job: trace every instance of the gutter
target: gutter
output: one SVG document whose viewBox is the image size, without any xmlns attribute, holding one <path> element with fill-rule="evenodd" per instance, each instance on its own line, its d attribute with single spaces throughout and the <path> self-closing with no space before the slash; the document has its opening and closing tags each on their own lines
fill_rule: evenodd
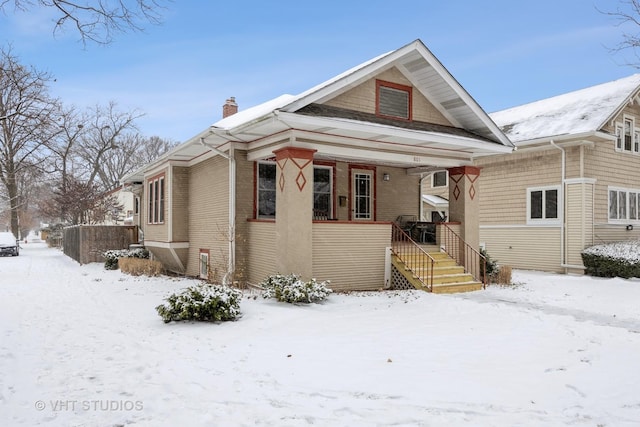
<svg viewBox="0 0 640 427">
<path fill-rule="evenodd" d="M 228 267 L 223 279 L 223 284 L 227 285 L 231 284 L 235 270 L 235 236 L 236 214 L 236 164 L 234 154 L 234 145 L 233 141 L 229 141 L 229 149 L 228 153 L 223 152 L 205 141 L 205 137 L 200 137 L 200 143 L 210 149 L 215 153 L 229 160 L 229 213 L 228 248 Z"/>
</svg>

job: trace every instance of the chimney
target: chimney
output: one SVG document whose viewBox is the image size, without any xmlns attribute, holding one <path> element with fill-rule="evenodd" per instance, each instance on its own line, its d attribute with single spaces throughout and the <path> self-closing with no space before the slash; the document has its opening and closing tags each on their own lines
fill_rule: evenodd
<svg viewBox="0 0 640 427">
<path fill-rule="evenodd" d="M 223 119 L 237 113 L 238 109 L 238 106 L 235 100 L 235 97 L 231 97 L 229 98 L 228 98 L 223 106 L 223 113 L 222 115 Z"/>
</svg>

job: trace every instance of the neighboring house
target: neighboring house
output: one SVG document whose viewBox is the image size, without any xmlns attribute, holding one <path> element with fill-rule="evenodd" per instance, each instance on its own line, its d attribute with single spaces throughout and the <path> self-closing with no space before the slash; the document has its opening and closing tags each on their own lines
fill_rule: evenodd
<svg viewBox="0 0 640 427">
<path fill-rule="evenodd" d="M 461 235 L 473 246 L 478 247 L 476 168 L 470 162 L 479 155 L 511 152 L 512 144 L 473 99 L 419 40 L 358 66 L 299 95 L 286 95 L 238 113 L 234 97 L 223 106 L 223 119 L 141 169 L 123 177 L 122 183 L 137 189 L 141 202 L 140 225 L 145 233 L 144 245 L 171 271 L 218 281 L 257 284 L 271 274 L 300 274 L 304 279 L 330 280 L 333 290 L 376 290 L 389 285 L 389 252 L 393 223 L 400 215 L 419 215 L 421 201 L 420 180 L 429 170 L 446 170 L 456 182 L 456 196 L 449 209 Z"/>
<path fill-rule="evenodd" d="M 117 204 L 111 212 L 107 212 L 102 222 L 98 222 L 103 225 L 132 225 L 135 223 L 134 218 L 139 205 L 139 201 L 135 195 L 131 191 L 127 191 L 121 187 L 118 187 L 105 193 L 104 196 L 105 200 L 109 199 L 108 205 L 113 204 L 110 198 L 114 197 L 113 201 Z M 120 207 L 123 209 L 118 209 Z"/>
<path fill-rule="evenodd" d="M 640 73 L 629 77 L 491 114 L 492 118 L 518 147 L 514 154 L 479 158 L 475 163 L 482 171 L 480 207 L 480 242 L 485 245 L 488 253 L 502 264 L 516 268 L 541 270 L 553 272 L 583 272 L 581 250 L 598 243 L 637 239 L 640 233 Z"/>
</svg>

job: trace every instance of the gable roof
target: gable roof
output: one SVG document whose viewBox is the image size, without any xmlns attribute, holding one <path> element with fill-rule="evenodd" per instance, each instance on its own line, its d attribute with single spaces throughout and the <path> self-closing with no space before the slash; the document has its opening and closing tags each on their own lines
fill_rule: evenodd
<svg viewBox="0 0 640 427">
<path fill-rule="evenodd" d="M 248 109 L 240 111 L 219 121 L 139 170 L 123 177 L 122 181 L 140 181 L 145 172 L 167 161 L 196 161 L 211 152 L 219 153 L 228 149 L 230 141 L 248 143 L 247 148 L 264 147 L 254 151 L 250 160 L 270 157 L 277 141 L 268 138 L 280 136 L 286 130 L 294 130 L 317 141 L 322 135 L 333 142 L 318 147 L 318 156 L 325 155 L 332 158 L 354 159 L 362 158 L 408 168 L 424 167 L 437 160 L 440 166 L 453 166 L 469 163 L 474 156 L 510 152 L 514 146 L 489 116 L 450 74 L 419 39 L 396 50 L 384 54 L 363 63 L 298 95 L 284 95 Z M 373 115 L 352 115 L 316 110 L 312 113 L 313 108 L 394 67 L 400 71 L 420 93 L 424 95 L 454 126 L 426 126 L 418 121 L 406 126 L 396 122 L 381 120 Z M 342 145 L 334 143 L 341 138 Z M 380 154 L 374 159 L 374 153 Z"/>
<path fill-rule="evenodd" d="M 640 74 L 635 74 L 628 77 L 519 106 L 496 112 L 490 114 L 491 118 L 501 127 L 503 131 L 514 143 L 573 134 L 579 134 L 599 131 L 605 126 L 607 122 L 615 117 L 627 103 L 636 97 L 640 89 Z"/>
</svg>

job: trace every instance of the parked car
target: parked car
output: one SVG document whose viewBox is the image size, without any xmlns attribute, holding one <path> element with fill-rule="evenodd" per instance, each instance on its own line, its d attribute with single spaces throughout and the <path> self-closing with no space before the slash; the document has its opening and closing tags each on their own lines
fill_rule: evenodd
<svg viewBox="0 0 640 427">
<path fill-rule="evenodd" d="M 5 255 L 19 256 L 19 243 L 15 236 L 14 236 L 12 232 L 0 232 L 0 254 L 4 256 Z"/>
</svg>

